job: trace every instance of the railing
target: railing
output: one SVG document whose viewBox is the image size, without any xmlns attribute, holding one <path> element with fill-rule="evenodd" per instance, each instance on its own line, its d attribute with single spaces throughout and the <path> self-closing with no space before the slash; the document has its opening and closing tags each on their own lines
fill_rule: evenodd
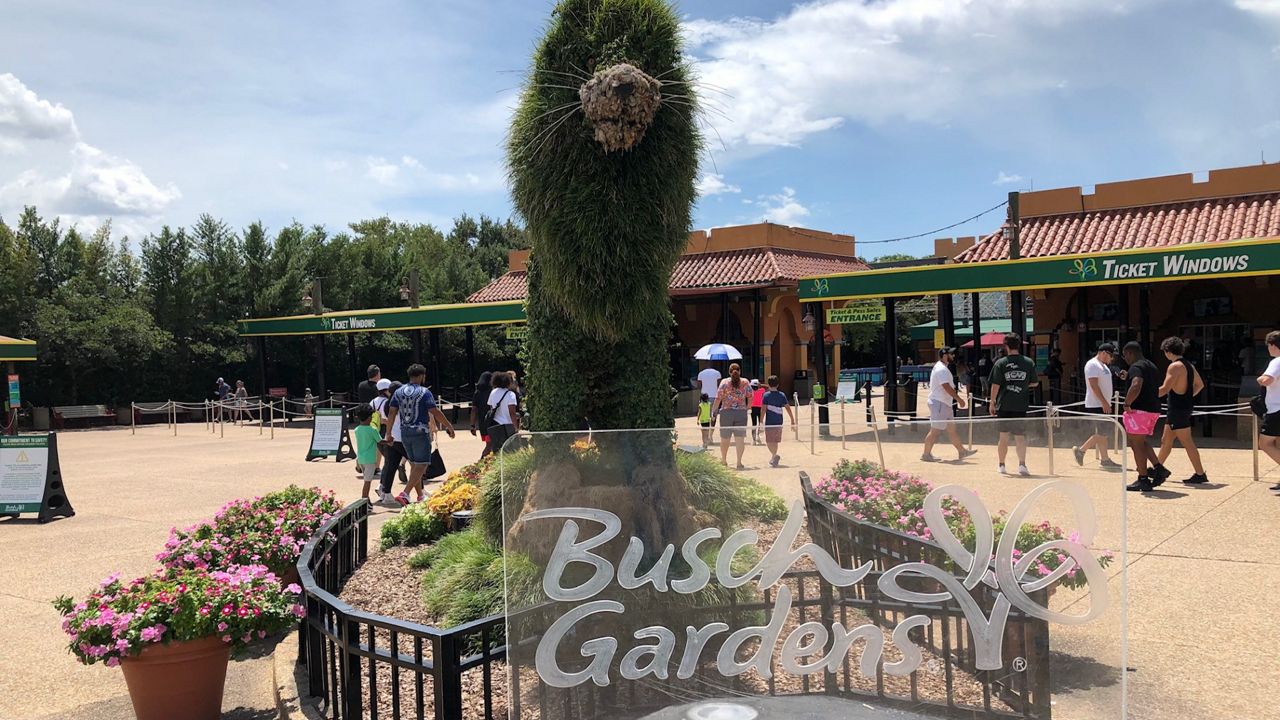
<svg viewBox="0 0 1280 720">
<path fill-rule="evenodd" d="M 505 617 L 498 615 L 444 630 L 358 610 L 335 597 L 344 583 L 367 558 L 369 502 L 361 500 L 348 506 L 322 527 L 303 549 L 298 565 L 307 614 L 300 631 L 300 662 L 306 663 L 307 695 L 323 699 L 327 715 L 337 720 L 361 720 L 365 718 L 460 720 L 465 717 L 493 720 L 503 716 L 495 714 L 493 675 L 495 662 L 504 659 L 507 651 L 502 642 Z M 472 689 L 483 697 L 468 711 L 464 711 L 464 674 L 474 669 L 481 675 L 480 684 Z M 432 709 L 426 709 L 427 692 L 432 694 Z"/>
<path fill-rule="evenodd" d="M 975 652 L 968 623 L 957 602 L 948 601 L 942 622 L 926 625 L 922 645 L 948 664 L 948 679 L 951 673 L 950 663 L 976 676 L 984 685 L 984 708 L 990 713 L 993 695 L 1016 711 L 1016 716 L 1046 720 L 1051 717 L 1049 638 L 1047 622 L 1030 616 L 1015 608 L 1009 611 L 1003 650 L 1005 667 L 1025 664 L 1025 671 L 996 675 L 995 671 L 977 671 Z M 951 567 L 951 557 L 937 544 L 882 527 L 862 522 L 839 510 L 816 494 L 807 475 L 800 473 L 811 538 L 845 567 L 855 567 L 870 561 L 875 571 L 882 572 L 902 563 L 921 562 L 942 568 Z M 907 616 L 919 612 L 921 606 L 895 607 L 880 603 L 869 616 L 877 624 L 892 627 Z M 875 591 L 873 583 L 863 583 L 842 591 L 841 603 L 865 603 Z M 985 616 L 990 617 L 997 592 L 981 582 L 973 590 L 975 600 Z M 935 581 L 919 578 L 910 589 L 926 594 L 945 591 Z M 1028 594 L 1038 605 L 1047 606 L 1047 588 Z"/>
</svg>

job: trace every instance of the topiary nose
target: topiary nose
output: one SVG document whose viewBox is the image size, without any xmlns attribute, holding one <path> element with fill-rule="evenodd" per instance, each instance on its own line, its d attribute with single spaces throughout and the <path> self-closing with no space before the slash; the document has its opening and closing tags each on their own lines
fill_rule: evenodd
<svg viewBox="0 0 1280 720">
<path fill-rule="evenodd" d="M 648 127 L 652 122 L 661 102 L 660 83 L 637 67 L 626 63 L 620 63 L 598 71 L 578 90 L 585 116 L 593 124 L 595 138 L 606 152 L 631 149 L 641 141 Z"/>
<path fill-rule="evenodd" d="M 620 98 L 625 99 L 631 96 L 635 90 L 634 85 L 628 82 L 618 85 L 614 90 L 615 94 Z"/>
</svg>

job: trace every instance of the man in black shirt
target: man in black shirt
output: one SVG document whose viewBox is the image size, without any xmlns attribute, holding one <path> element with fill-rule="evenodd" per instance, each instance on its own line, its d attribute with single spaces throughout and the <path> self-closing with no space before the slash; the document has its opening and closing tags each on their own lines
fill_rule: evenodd
<svg viewBox="0 0 1280 720">
<path fill-rule="evenodd" d="M 377 384 L 381 377 L 380 368 L 376 365 L 369 365 L 367 371 L 367 380 L 360 383 L 357 388 L 357 402 L 365 404 L 371 403 L 374 398 L 378 396 Z"/>
<path fill-rule="evenodd" d="M 1157 392 L 1160 385 L 1159 373 L 1155 365 L 1144 357 L 1140 343 L 1131 341 L 1124 346 L 1123 355 L 1129 366 L 1121 375 L 1121 379 L 1129 383 L 1124 402 L 1124 412 L 1135 410 L 1159 414 L 1161 409 Z M 1160 464 L 1156 454 L 1148 442 L 1148 435 L 1127 433 L 1128 443 L 1134 455 L 1138 476 L 1137 480 L 1125 488 L 1130 491 L 1149 492 L 1164 482 L 1171 473 Z M 1148 474 L 1148 461 L 1152 466 Z"/>
</svg>

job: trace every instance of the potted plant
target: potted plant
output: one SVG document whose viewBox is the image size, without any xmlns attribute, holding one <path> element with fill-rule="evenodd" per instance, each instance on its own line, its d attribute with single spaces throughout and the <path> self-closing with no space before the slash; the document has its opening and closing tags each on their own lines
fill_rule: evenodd
<svg viewBox="0 0 1280 720">
<path fill-rule="evenodd" d="M 284 588 L 266 566 L 249 565 L 217 570 L 201 569 L 159 570 L 154 574 L 123 583 L 116 574 L 104 580 L 98 589 L 78 603 L 64 596 L 53 603 L 63 617 L 63 630 L 72 638 L 68 648 L 83 664 L 103 663 L 109 667 L 121 666 L 138 720 L 215 720 L 220 717 L 224 682 L 230 653 L 296 623 L 306 612 L 297 602 L 301 589 L 294 583 Z"/>
</svg>

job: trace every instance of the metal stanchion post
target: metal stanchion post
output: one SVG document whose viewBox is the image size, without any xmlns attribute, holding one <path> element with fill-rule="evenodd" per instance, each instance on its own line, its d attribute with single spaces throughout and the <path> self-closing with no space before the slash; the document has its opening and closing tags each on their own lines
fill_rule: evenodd
<svg viewBox="0 0 1280 720">
<path fill-rule="evenodd" d="M 222 401 L 219 401 L 219 414 L 221 421 L 219 425 L 220 429 L 219 438 L 225 438 L 225 433 L 226 419 L 223 413 Z"/>
<path fill-rule="evenodd" d="M 1112 414 L 1117 422 L 1113 429 L 1113 440 L 1112 447 L 1121 448 L 1120 426 L 1119 422 L 1122 407 L 1120 403 L 1120 393 L 1117 391 L 1113 393 Z"/>
<path fill-rule="evenodd" d="M 874 407 L 871 410 L 871 419 L 870 423 L 872 427 L 877 449 L 878 456 L 881 467 L 887 469 L 884 458 L 882 446 L 878 429 L 878 423 L 875 416 Z"/>
<path fill-rule="evenodd" d="M 260 421 L 259 423 L 260 429 L 259 435 L 261 436 L 265 428 L 265 424 L 266 416 L 264 411 L 265 407 L 259 398 L 258 404 L 259 404 L 258 411 L 259 409 Z"/>
<path fill-rule="evenodd" d="M 841 442 L 842 450 L 847 450 L 847 441 L 846 418 L 845 407 L 846 403 L 844 398 L 839 398 L 841 430 Z"/>
<path fill-rule="evenodd" d="M 274 400 L 269 403 L 269 405 L 271 416 L 271 421 L 270 438 L 274 439 L 275 420 L 274 407 Z"/>
<path fill-rule="evenodd" d="M 1253 479 L 1256 481 L 1260 480 L 1259 435 L 1259 419 L 1256 413 L 1246 407 L 1251 418 L 1252 434 Z"/>
<path fill-rule="evenodd" d="M 968 409 L 969 413 L 968 434 L 968 449 L 971 450 L 973 449 L 974 408 L 976 404 L 977 399 L 971 395 L 969 399 Z"/>
<path fill-rule="evenodd" d="M 172 423 L 173 436 L 176 437 L 178 433 L 177 406 L 173 401 L 170 401 L 170 407 Z"/>
<path fill-rule="evenodd" d="M 137 415 L 136 404 L 131 402 L 130 408 L 131 414 L 131 435 L 136 435 L 136 423 Z"/>
<path fill-rule="evenodd" d="M 1048 458 L 1049 476 L 1055 476 L 1054 455 L 1054 424 L 1053 419 L 1054 407 L 1051 400 L 1046 403 L 1045 411 L 1049 457 Z"/>
<path fill-rule="evenodd" d="M 816 433 L 817 423 L 816 425 L 817 416 L 815 407 L 816 403 L 811 399 L 809 404 L 810 412 L 810 435 L 811 455 L 816 453 Z"/>
<path fill-rule="evenodd" d="M 793 392 L 793 404 L 795 408 L 798 420 L 799 413 L 800 411 L 798 399 L 798 393 Z M 799 443 L 799 438 L 798 423 L 793 424 L 793 431 L 795 436 L 795 440 Z"/>
</svg>

